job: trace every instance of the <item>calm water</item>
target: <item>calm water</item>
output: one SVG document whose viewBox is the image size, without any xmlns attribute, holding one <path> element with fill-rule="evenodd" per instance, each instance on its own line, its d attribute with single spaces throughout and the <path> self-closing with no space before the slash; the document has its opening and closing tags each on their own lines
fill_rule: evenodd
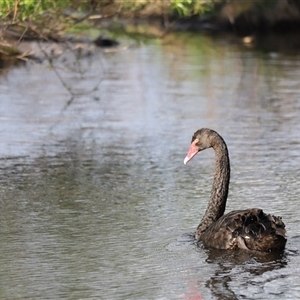
<svg viewBox="0 0 300 300">
<path fill-rule="evenodd" d="M 107 53 L 100 52 L 79 62 L 70 54 L 57 63 L 61 77 L 76 95 L 73 99 L 46 62 L 41 64 L 30 63 L 26 66 L 2 71 L 0 85 L 0 160 L 0 299 L 258 299 L 300 299 L 299 213 L 300 139 L 300 56 L 258 52 L 218 39 L 186 34 L 166 37 L 163 41 L 154 40 L 138 45 L 124 40 L 126 50 Z M 211 250 L 196 246 L 191 235 L 205 210 L 212 182 L 214 163 L 214 154 L 211 149 L 201 153 L 186 167 L 183 163 L 193 132 L 200 127 L 210 127 L 218 131 L 227 142 L 232 164 L 232 176 L 227 211 L 243 208 L 260 207 L 268 212 L 282 216 L 286 224 L 288 235 L 287 250 L 282 254 L 257 256 L 241 251 L 232 252 Z"/>
</svg>

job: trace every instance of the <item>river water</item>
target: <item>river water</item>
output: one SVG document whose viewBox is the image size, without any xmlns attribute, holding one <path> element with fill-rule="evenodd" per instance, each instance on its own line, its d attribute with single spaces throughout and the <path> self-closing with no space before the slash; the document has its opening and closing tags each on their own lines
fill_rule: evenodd
<svg viewBox="0 0 300 300">
<path fill-rule="evenodd" d="M 95 55 L 78 60 L 70 52 L 56 62 L 56 74 L 47 63 L 31 63 L 1 71 L 0 92 L 1 103 L 0 120 L 0 299 L 259 299 L 300 299 L 299 213 L 300 139 L 300 56 L 268 51 L 264 52 L 248 48 L 221 38 L 213 38 L 203 35 L 177 34 L 138 43 L 124 40 L 116 51 L 98 51 Z M 241 251 L 223 251 L 211 250 L 195 245 L 192 235 L 206 207 L 212 182 L 214 166 L 214 152 L 206 149 L 186 166 L 183 163 L 193 132 L 202 127 L 210 127 L 219 132 L 227 142 L 231 160 L 232 175 L 227 210 L 260 207 L 267 212 L 281 216 L 286 224 L 288 239 L 286 250 L 280 254 L 257 255 Z M 62 80 L 75 96 L 71 96 L 63 85 Z"/>
</svg>

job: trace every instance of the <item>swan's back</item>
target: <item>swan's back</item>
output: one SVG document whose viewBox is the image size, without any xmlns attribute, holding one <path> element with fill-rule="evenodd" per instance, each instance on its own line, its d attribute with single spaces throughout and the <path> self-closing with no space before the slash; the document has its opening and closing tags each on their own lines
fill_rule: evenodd
<svg viewBox="0 0 300 300">
<path fill-rule="evenodd" d="M 221 217 L 203 232 L 202 233 L 197 230 L 196 235 L 197 238 L 202 241 L 205 246 L 221 249 L 243 249 L 261 251 L 265 252 L 273 250 L 279 250 L 284 249 L 286 243 L 285 232 L 285 226 L 280 217 L 277 217 L 269 214 L 265 214 L 261 209 L 255 208 L 251 209 L 233 211 Z"/>
</svg>

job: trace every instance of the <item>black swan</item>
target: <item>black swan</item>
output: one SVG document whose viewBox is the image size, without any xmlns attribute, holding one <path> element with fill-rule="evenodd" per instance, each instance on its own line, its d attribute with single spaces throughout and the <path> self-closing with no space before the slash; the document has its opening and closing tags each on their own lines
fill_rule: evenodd
<svg viewBox="0 0 300 300">
<path fill-rule="evenodd" d="M 194 133 L 188 153 L 184 160 L 184 164 L 191 160 L 197 153 L 205 149 L 212 147 L 215 152 L 215 172 L 210 199 L 207 209 L 195 233 L 195 238 L 203 243 L 207 247 L 222 249 L 242 249 L 266 252 L 284 249 L 286 243 L 285 232 L 285 226 L 280 217 L 277 217 L 269 214 L 265 214 L 262 209 L 256 208 L 241 210 L 236 210 L 224 215 L 228 192 L 230 177 L 230 165 L 228 151 L 226 144 L 222 137 L 215 131 L 207 128 L 203 128 Z"/>
</svg>

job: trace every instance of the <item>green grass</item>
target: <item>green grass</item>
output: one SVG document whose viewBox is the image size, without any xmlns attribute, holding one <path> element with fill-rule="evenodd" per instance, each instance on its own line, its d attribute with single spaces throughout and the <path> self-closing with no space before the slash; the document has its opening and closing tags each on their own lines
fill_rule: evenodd
<svg viewBox="0 0 300 300">
<path fill-rule="evenodd" d="M 168 13 L 180 16 L 186 16 L 205 13 L 214 9 L 214 3 L 225 1 L 226 0 L 98 0 L 94 1 L 88 0 L 26 0 L 0 0 L 0 19 L 3 19 L 15 21 L 35 20 L 42 17 L 46 13 L 52 13 L 61 14 L 65 9 L 70 8 L 80 11 L 88 11 L 92 9 L 104 9 L 109 6 L 114 8 L 117 11 L 127 13 L 138 13 L 152 6 L 160 9 L 162 13 Z"/>
<path fill-rule="evenodd" d="M 15 21 L 35 20 L 36 19 L 43 16 L 46 12 L 51 13 L 61 13 L 64 9 L 68 8 L 73 7 L 77 9 L 86 9 L 88 6 L 88 1 L 83 1 L 61 0 L 0 0 L 0 18 Z"/>
</svg>

